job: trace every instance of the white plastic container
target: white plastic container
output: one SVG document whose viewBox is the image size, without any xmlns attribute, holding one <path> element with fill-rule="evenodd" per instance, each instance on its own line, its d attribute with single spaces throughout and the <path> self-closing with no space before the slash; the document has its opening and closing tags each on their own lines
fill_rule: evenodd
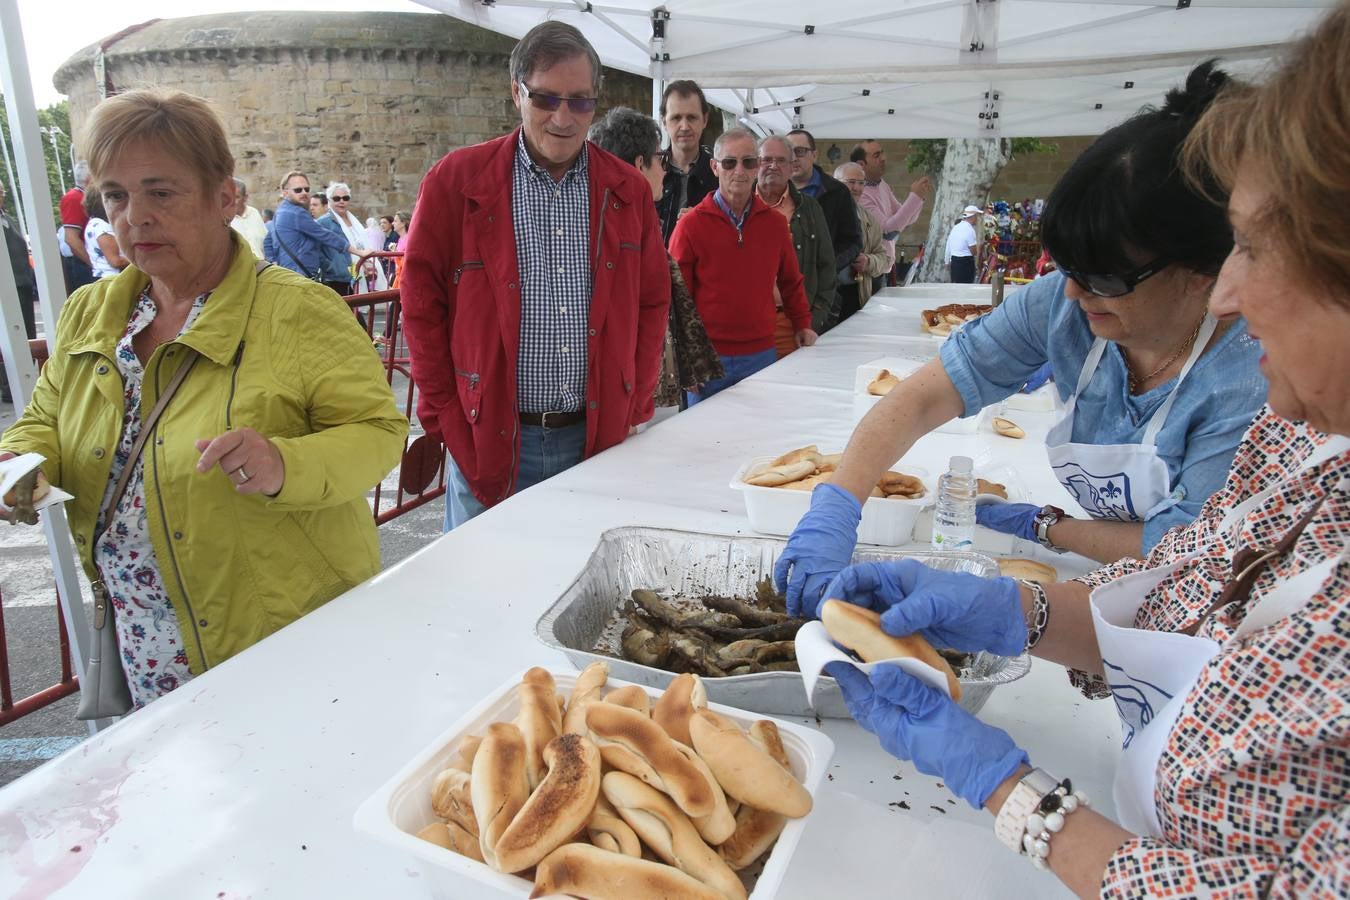
<svg viewBox="0 0 1350 900">
<path fill-rule="evenodd" d="M 767 467 L 776 456 L 760 456 L 752 459 L 738 469 L 730 484 L 731 488 L 742 493 L 751 527 L 762 534 L 790 535 L 810 506 L 811 492 L 746 484 L 744 479 Z M 870 497 L 864 504 L 858 534 L 859 543 L 895 546 L 910 543 L 919 513 L 933 502 L 934 488 L 930 473 L 924 468 L 901 463 L 895 469 L 918 478 L 924 483 L 925 491 L 923 497 L 912 500 Z"/>
<path fill-rule="evenodd" d="M 881 398 L 868 393 L 867 387 L 885 368 L 902 381 L 927 363 L 900 357 L 883 357 L 858 366 L 855 373 L 854 402 L 855 421 L 860 422 Z M 942 433 L 972 435 L 977 433 L 981 413 L 969 417 L 952 419 L 934 429 Z"/>
<path fill-rule="evenodd" d="M 449 899 L 490 895 L 526 898 L 534 886 L 528 879 L 496 872 L 488 866 L 415 837 L 417 831 L 438 819 L 431 809 L 431 787 L 437 775 L 457 757 L 459 739 L 468 735 L 481 735 L 490 723 L 513 720 L 519 709 L 520 672 L 499 687 L 414 758 L 360 806 L 354 817 L 354 828 L 393 848 L 412 856 L 432 897 Z M 821 784 L 834 749 L 832 740 L 818 731 L 775 718 L 795 776 L 814 797 Z M 768 856 L 750 898 L 756 900 L 773 897 L 780 885 L 809 817 L 789 821 Z M 711 702 L 709 708 L 745 726 L 766 717 Z M 561 693 L 569 695 L 579 673 L 572 671 L 550 670 Z M 630 684 L 611 678 L 608 683 L 610 690 Z M 643 687 L 654 699 L 662 693 L 656 688 Z"/>
</svg>

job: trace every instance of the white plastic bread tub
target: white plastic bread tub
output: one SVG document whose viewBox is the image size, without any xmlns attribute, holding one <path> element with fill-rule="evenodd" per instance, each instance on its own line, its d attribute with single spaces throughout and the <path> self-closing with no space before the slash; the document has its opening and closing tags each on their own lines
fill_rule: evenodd
<svg viewBox="0 0 1350 900">
<path fill-rule="evenodd" d="M 746 483 L 744 479 L 766 468 L 776 456 L 760 456 L 750 460 L 739 468 L 729 486 L 742 493 L 750 525 L 758 533 L 789 536 L 810 506 L 811 492 L 774 487 L 763 487 Z M 921 498 L 903 499 L 869 497 L 863 505 L 862 517 L 858 530 L 858 542 L 870 544 L 896 546 L 911 542 L 915 523 L 921 511 L 934 501 L 934 484 L 926 468 L 899 463 L 895 470 L 917 477 L 923 482 L 925 492 Z"/>
<path fill-rule="evenodd" d="M 500 873 L 481 863 L 416 837 L 418 830 L 440 820 L 431 809 L 431 791 L 434 780 L 457 755 L 459 740 L 469 735 L 481 735 L 489 724 L 513 720 L 519 710 L 519 689 L 523 670 L 501 685 L 420 752 L 359 807 L 353 821 L 355 829 L 412 858 L 431 897 L 443 900 L 485 896 L 529 897 L 534 885 L 521 876 Z M 775 718 L 794 775 L 815 798 L 835 748 L 832 740 L 819 731 Z M 776 895 L 809 816 L 789 821 L 765 860 L 750 896 L 751 900 L 765 900 Z M 742 728 L 767 717 L 711 702 L 709 708 L 737 722 Z M 569 695 L 578 675 L 574 672 L 550 670 L 561 693 Z M 631 684 L 611 677 L 608 684 L 610 690 Z M 658 688 L 642 687 L 654 699 L 662 694 Z"/>
</svg>

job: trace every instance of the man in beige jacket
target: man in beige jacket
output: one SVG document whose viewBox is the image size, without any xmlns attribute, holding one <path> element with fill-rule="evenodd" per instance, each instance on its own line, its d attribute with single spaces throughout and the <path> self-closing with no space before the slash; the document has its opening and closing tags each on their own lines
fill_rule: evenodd
<svg viewBox="0 0 1350 900">
<path fill-rule="evenodd" d="M 874 291 L 880 288 L 882 276 L 888 271 L 888 256 L 881 226 L 871 211 L 862 205 L 861 200 L 865 183 L 864 168 L 855 162 L 847 162 L 835 169 L 834 177 L 843 183 L 853 195 L 863 238 L 863 250 L 852 262 L 850 268 L 851 280 L 845 281 L 841 278 L 840 294 L 841 300 L 839 322 L 843 321 L 864 306 Z"/>
</svg>

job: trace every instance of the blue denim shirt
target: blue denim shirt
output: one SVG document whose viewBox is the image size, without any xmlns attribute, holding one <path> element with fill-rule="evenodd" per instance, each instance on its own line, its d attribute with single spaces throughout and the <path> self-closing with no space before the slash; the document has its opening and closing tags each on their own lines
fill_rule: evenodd
<svg viewBox="0 0 1350 900">
<path fill-rule="evenodd" d="M 1244 321 L 1239 319 L 1199 358 L 1178 391 L 1177 398 L 1156 441 L 1156 450 L 1169 471 L 1176 503 L 1145 522 L 1141 552 L 1145 553 L 1173 526 L 1191 522 L 1210 495 L 1222 487 L 1235 452 L 1248 425 L 1265 403 L 1268 385 L 1258 369 L 1260 346 L 1248 337 Z M 1014 393 L 1045 363 L 1050 362 L 1061 401 L 1069 399 L 1094 338 L 1079 305 L 1064 296 L 1064 276 L 1055 272 L 1010 295 L 999 308 L 958 330 L 941 346 L 940 359 L 962 398 L 967 416 Z M 1137 397 L 1129 393 L 1127 368 L 1118 345 L 1109 345 L 1091 381 L 1079 398 L 1071 434 L 1075 443 L 1116 444 L 1140 442 L 1150 418 L 1176 386 L 1175 377 Z"/>
<path fill-rule="evenodd" d="M 325 255 L 323 248 L 328 247 L 345 252 L 348 244 L 344 235 L 340 231 L 336 235 L 316 222 L 307 209 L 286 199 L 278 203 L 273 222 L 272 246 L 275 253 L 275 263 L 309 278 L 321 270 Z"/>
</svg>

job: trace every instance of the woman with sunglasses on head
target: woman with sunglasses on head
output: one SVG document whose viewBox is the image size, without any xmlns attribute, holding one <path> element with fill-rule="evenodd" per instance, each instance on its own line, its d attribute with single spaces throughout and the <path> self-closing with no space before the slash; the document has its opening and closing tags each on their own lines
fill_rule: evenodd
<svg viewBox="0 0 1350 900">
<path fill-rule="evenodd" d="M 344 182 L 333 182 L 328 185 L 327 194 L 329 202 L 328 217 L 337 224 L 349 244 L 363 253 L 381 249 L 378 244 L 371 244 L 366 228 L 350 209 L 352 191 Z M 380 268 L 373 259 L 361 260 L 359 254 L 350 254 L 351 270 L 355 273 L 352 283 L 352 295 L 387 289 L 387 283 Z"/>
<path fill-rule="evenodd" d="M 896 635 L 919 633 L 937 645 L 1006 655 L 1029 649 L 1042 658 L 1107 676 L 1121 718 L 1123 745 L 1113 785 L 1114 815 L 1097 814 L 1058 772 L 1048 777 L 1007 734 L 968 715 L 948 698 L 889 665 L 870 674 L 831 664 L 853 716 L 894 753 L 992 814 L 998 839 L 1083 897 L 1350 897 L 1350 487 L 1350 224 L 1350 218 L 1326 214 L 1350 203 L 1350 3 L 1341 2 L 1314 32 L 1289 50 L 1287 63 L 1257 91 L 1228 90 L 1206 113 L 1185 145 L 1182 164 L 1202 190 L 1222 184 L 1236 241 L 1212 288 L 1209 313 L 1226 321 L 1246 316 L 1271 398 L 1247 431 L 1224 483 L 1191 524 L 1168 532 L 1145 560 L 1125 559 L 1073 581 L 1039 587 L 930 570 L 914 561 L 853 566 L 841 573 L 825 593 L 880 610 L 882 627 Z"/>
<path fill-rule="evenodd" d="M 1046 438 L 1054 474 L 1092 518 L 1069 518 L 1056 508 L 1027 504 L 980 506 L 980 524 L 1105 562 L 1146 553 L 1169 528 L 1191 522 L 1205 500 L 1219 488 L 1238 442 L 1266 395 L 1253 346 L 1240 319 L 1223 323 L 1205 314 L 1209 292 L 1233 239 L 1221 207 L 1187 184 L 1176 162 L 1179 150 L 1200 115 L 1228 78 L 1208 62 L 1192 71 L 1184 88 L 1169 92 L 1163 109 L 1146 109 L 1103 135 L 1077 159 L 1051 194 L 1043 218 L 1043 240 L 1060 269 L 1010 296 L 1005 304 L 954 333 L 934 359 L 881 400 L 855 432 L 831 484 L 819 486 L 780 563 L 791 606 L 813 612 L 821 589 L 851 558 L 862 502 L 880 475 L 925 434 L 951 418 L 970 415 L 1017 392 L 1048 361 L 1067 411 Z"/>
</svg>

